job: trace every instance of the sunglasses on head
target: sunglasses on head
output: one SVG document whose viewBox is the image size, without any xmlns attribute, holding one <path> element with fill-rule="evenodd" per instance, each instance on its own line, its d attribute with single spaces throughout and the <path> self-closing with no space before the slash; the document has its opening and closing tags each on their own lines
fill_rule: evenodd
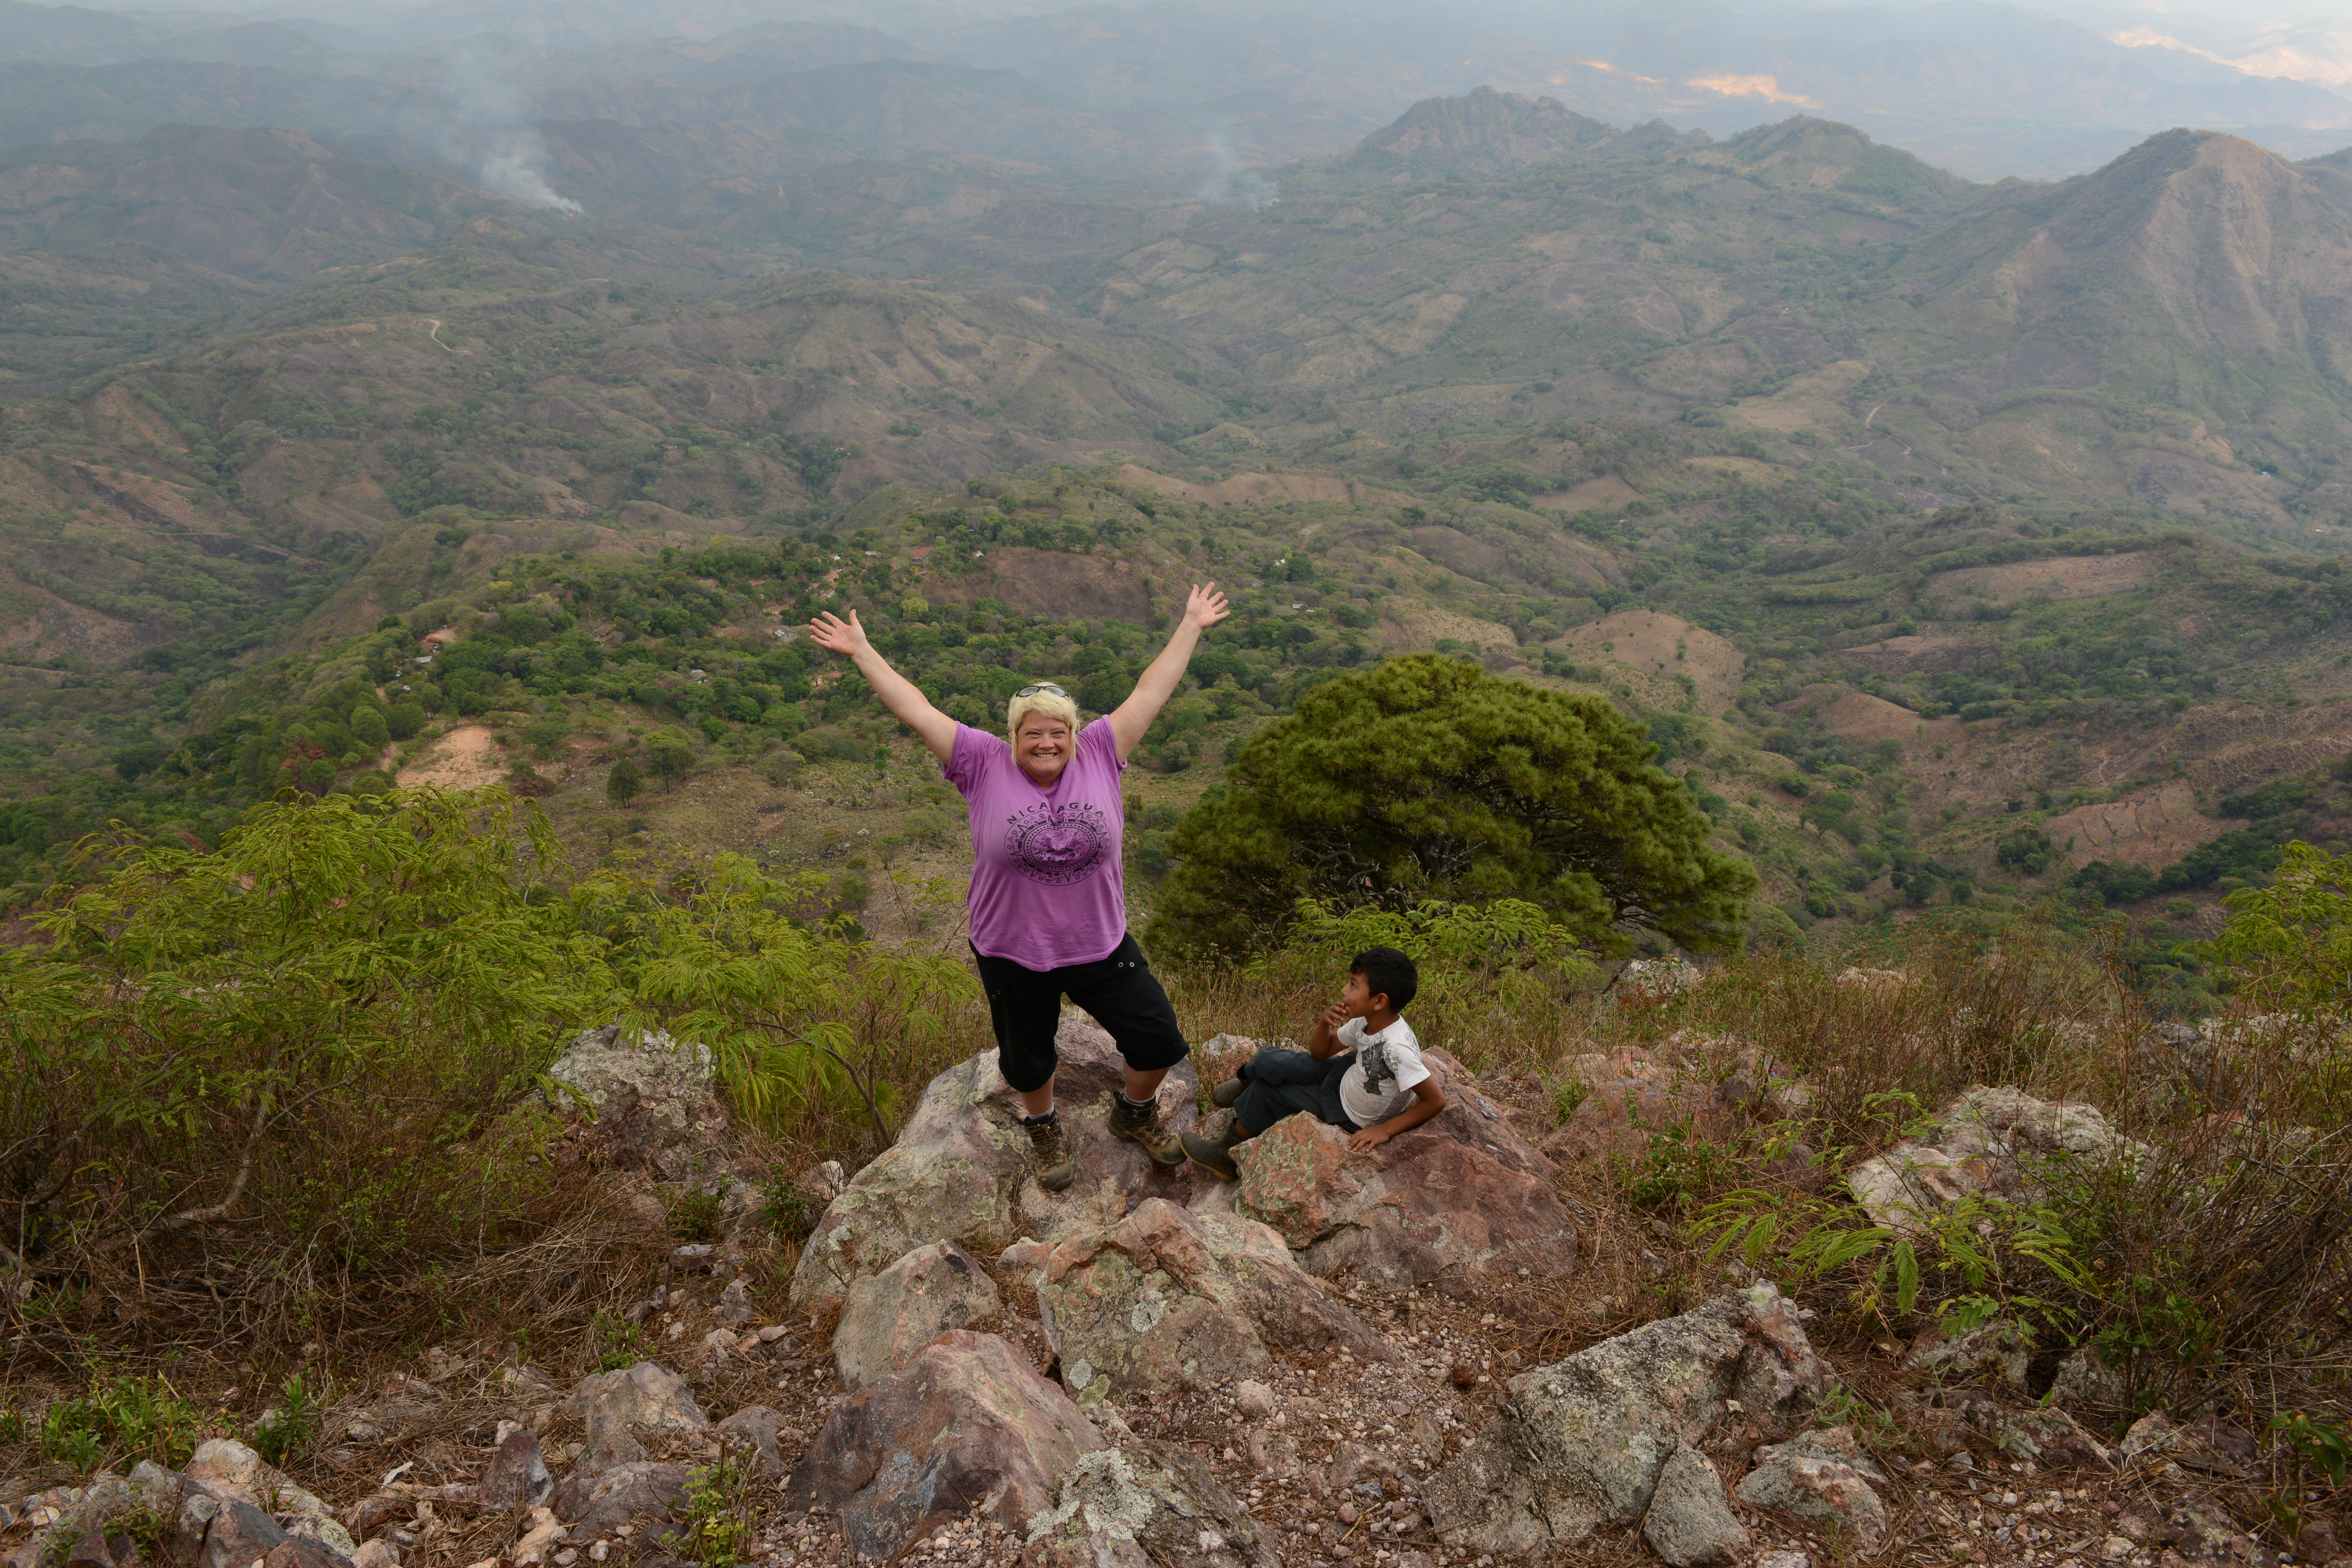
<svg viewBox="0 0 2352 1568">
<path fill-rule="evenodd" d="M 1024 687 L 1015 693 L 1015 697 L 1025 697 L 1043 692 L 1049 692 L 1065 697 L 1068 695 L 1065 689 L 1056 684 L 1049 682 L 1039 682 Z"/>
</svg>

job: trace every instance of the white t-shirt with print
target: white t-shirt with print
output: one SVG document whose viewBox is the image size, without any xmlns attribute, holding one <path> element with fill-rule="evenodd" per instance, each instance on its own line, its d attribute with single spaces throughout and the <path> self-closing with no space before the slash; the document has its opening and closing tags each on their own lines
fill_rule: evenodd
<svg viewBox="0 0 2352 1568">
<path fill-rule="evenodd" d="M 1339 1044 L 1356 1052 L 1356 1058 L 1341 1078 L 1339 1095 L 1344 1112 L 1358 1128 L 1368 1128 L 1402 1113 L 1414 1100 L 1413 1088 L 1432 1076 L 1423 1059 L 1417 1036 L 1404 1019 L 1398 1018 L 1377 1035 L 1368 1034 L 1362 1018 L 1350 1018 L 1335 1033 Z"/>
</svg>

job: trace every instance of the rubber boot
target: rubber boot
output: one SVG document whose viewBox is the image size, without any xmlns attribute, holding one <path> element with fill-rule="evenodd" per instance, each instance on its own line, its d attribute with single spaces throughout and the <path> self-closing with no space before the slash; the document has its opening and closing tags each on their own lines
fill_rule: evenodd
<svg viewBox="0 0 2352 1568">
<path fill-rule="evenodd" d="M 1185 1155 L 1190 1161 L 1225 1181 L 1236 1181 L 1240 1173 L 1231 1151 L 1245 1138 L 1237 1124 L 1229 1128 L 1221 1139 L 1213 1139 L 1196 1134 L 1182 1135 L 1181 1144 Z"/>
</svg>

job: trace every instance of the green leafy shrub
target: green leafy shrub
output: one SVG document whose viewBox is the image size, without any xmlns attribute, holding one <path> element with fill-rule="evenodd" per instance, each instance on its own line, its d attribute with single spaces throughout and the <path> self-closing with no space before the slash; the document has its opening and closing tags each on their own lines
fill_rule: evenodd
<svg viewBox="0 0 2352 1568">
<path fill-rule="evenodd" d="M 446 1247 L 474 1256 L 548 1192 L 543 1168 L 523 1159 L 542 1132 L 529 1117 L 502 1117 L 604 992 L 602 955 L 561 905 L 529 897 L 516 867 L 561 863 L 542 818 L 494 791 L 471 798 L 427 789 L 366 804 L 344 795 L 260 806 L 213 852 L 134 843 L 97 851 L 88 889 L 37 921 L 48 943 L 0 950 L 0 1142 L 21 1152 L 0 1177 L 0 1201 L 21 1203 L 59 1269 L 141 1248 L 149 1267 L 194 1228 L 236 1221 L 230 1249 L 301 1249 L 302 1271 L 259 1270 L 276 1293 L 255 1312 L 298 1311 L 309 1278 L 421 1263 Z"/>
<path fill-rule="evenodd" d="M 757 1518 L 750 1471 L 740 1452 L 723 1449 L 719 1459 L 688 1478 L 682 1555 L 705 1568 L 734 1568 L 747 1558 L 756 1529 Z"/>
<path fill-rule="evenodd" d="M 280 1466 L 308 1453 L 317 1437 L 320 1415 L 330 1397 L 327 1388 L 309 1384 L 299 1372 L 286 1379 L 276 1405 L 264 1413 L 252 1430 L 253 1447 L 269 1464 Z"/>
<path fill-rule="evenodd" d="M 692 1184 L 671 1196 L 667 1205 L 668 1228 L 673 1236 L 690 1244 L 717 1241 L 726 1215 L 723 1194 L 716 1188 L 706 1188 L 698 1184 Z"/>
<path fill-rule="evenodd" d="M 600 1310 L 594 1315 L 592 1327 L 597 1372 L 602 1373 L 624 1370 L 646 1359 L 647 1346 L 640 1325 L 616 1314 Z"/>
</svg>

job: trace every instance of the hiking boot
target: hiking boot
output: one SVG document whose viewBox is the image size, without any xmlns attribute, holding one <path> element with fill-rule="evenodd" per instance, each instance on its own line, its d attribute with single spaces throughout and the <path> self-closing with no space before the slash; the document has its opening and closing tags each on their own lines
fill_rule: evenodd
<svg viewBox="0 0 2352 1568">
<path fill-rule="evenodd" d="M 1113 1136 L 1140 1144 L 1155 1163 L 1164 1165 L 1182 1164 L 1186 1157 L 1175 1133 L 1164 1122 L 1156 1100 L 1143 1106 L 1129 1106 L 1123 1095 L 1115 1095 L 1108 1127 Z"/>
<path fill-rule="evenodd" d="M 1040 1186 L 1047 1192 L 1061 1192 L 1072 1186 L 1076 1172 L 1068 1139 L 1057 1115 L 1050 1115 L 1045 1120 L 1023 1121 L 1031 1141 L 1034 1170 Z"/>
<path fill-rule="evenodd" d="M 1237 1076 L 1215 1086 L 1210 1096 L 1212 1103 L 1216 1107 L 1229 1109 L 1236 1104 L 1247 1087 L 1247 1081 Z"/>
<path fill-rule="evenodd" d="M 1232 1154 L 1232 1146 L 1238 1141 L 1229 1132 L 1224 1139 L 1213 1139 L 1196 1134 L 1185 1134 L 1179 1140 L 1186 1158 L 1224 1181 L 1236 1181 L 1239 1175 L 1237 1165 Z"/>
</svg>

